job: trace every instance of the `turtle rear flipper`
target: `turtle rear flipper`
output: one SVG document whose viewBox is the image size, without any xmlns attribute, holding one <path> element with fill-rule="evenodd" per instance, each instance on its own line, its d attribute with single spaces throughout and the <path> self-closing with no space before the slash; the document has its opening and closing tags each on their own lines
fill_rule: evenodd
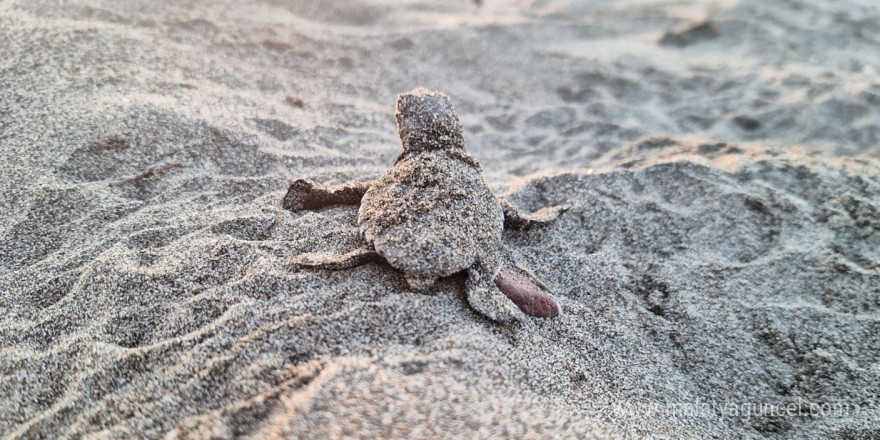
<svg viewBox="0 0 880 440">
<path fill-rule="evenodd" d="M 316 210 L 335 205 L 359 205 L 365 193 L 369 187 L 369 183 L 358 183 L 337 187 L 328 187 L 310 180 L 297 179 L 289 188 L 282 202 L 283 208 L 294 212 L 305 210 Z"/>
<path fill-rule="evenodd" d="M 299 255 L 294 259 L 293 264 L 295 267 L 315 269 L 335 270 L 348 269 L 370 263 L 382 263 L 387 264 L 386 260 L 374 250 L 362 248 L 358 248 L 345 254 L 336 256 L 317 253 L 310 253 Z"/>
<path fill-rule="evenodd" d="M 407 274 L 405 277 L 407 282 L 411 289 L 413 289 L 419 292 L 424 291 L 433 286 L 437 278 L 433 276 L 425 276 L 411 275 Z"/>
<path fill-rule="evenodd" d="M 478 264 L 468 270 L 468 277 L 466 285 L 466 295 L 468 303 L 472 309 L 481 315 L 495 322 L 506 323 L 518 322 L 525 318 L 523 314 L 512 301 L 501 292 L 492 281 L 493 274 L 482 265 Z"/>
</svg>

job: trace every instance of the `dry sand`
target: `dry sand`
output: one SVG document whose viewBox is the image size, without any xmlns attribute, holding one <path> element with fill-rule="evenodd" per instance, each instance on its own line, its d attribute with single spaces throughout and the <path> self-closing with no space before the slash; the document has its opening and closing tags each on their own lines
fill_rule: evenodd
<svg viewBox="0 0 880 440">
<path fill-rule="evenodd" d="M 374 1 L 150 2 L 7 0 L 0 3 L 0 438 L 573 438 L 880 438 L 880 56 L 880 12 L 875 1 L 830 2 L 749 0 L 708 2 L 616 1 Z M 394 95 L 420 85 L 443 91 L 458 105 L 470 151 L 482 164 L 491 187 L 527 212 L 567 202 L 572 207 L 547 228 L 504 235 L 504 246 L 548 285 L 567 312 L 562 318 L 499 326 L 467 308 L 462 276 L 446 278 L 426 293 L 410 291 L 401 273 L 373 264 L 340 272 L 292 271 L 290 261 L 304 252 L 342 253 L 360 243 L 351 206 L 294 214 L 280 208 L 287 184 L 300 177 L 335 184 L 375 178 L 391 165 L 400 148 L 393 117 Z M 144 178 L 120 181 L 177 162 Z"/>
</svg>

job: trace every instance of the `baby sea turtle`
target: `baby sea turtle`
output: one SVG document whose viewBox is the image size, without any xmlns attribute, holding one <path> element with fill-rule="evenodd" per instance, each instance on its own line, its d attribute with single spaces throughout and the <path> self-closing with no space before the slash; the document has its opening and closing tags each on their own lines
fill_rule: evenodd
<svg viewBox="0 0 880 440">
<path fill-rule="evenodd" d="M 396 118 L 403 151 L 391 169 L 375 181 L 330 189 L 314 181 L 298 180 L 291 185 L 283 200 L 283 207 L 291 211 L 312 210 L 334 205 L 360 205 L 358 216 L 359 229 L 368 246 L 337 257 L 330 258 L 308 254 L 297 257 L 296 266 L 329 269 L 344 269 L 371 262 L 385 262 L 404 273 L 408 283 L 413 289 L 422 290 L 432 285 L 436 279 L 467 270 L 467 301 L 474 310 L 495 321 L 517 320 L 519 314 L 513 304 L 526 314 L 538 317 L 553 317 L 561 314 L 561 308 L 555 300 L 526 278 L 503 268 L 501 238 L 504 227 L 524 229 L 557 216 L 563 208 L 545 209 L 542 217 L 520 215 L 512 204 L 494 196 L 483 179 L 480 164 L 466 151 L 459 117 L 449 98 L 441 93 L 419 88 L 397 96 Z"/>
</svg>

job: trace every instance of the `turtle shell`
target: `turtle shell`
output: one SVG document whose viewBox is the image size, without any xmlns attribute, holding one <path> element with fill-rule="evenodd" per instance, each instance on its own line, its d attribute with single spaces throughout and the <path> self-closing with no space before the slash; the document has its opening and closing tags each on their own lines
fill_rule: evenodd
<svg viewBox="0 0 880 440">
<path fill-rule="evenodd" d="M 366 240 L 394 267 L 412 276 L 431 278 L 447 276 L 471 267 L 474 263 L 497 253 L 503 226 L 503 213 L 500 205 L 482 178 L 480 165 L 463 150 L 422 151 L 403 155 L 387 173 L 372 184 L 362 200 L 358 218 L 360 231 Z"/>
</svg>

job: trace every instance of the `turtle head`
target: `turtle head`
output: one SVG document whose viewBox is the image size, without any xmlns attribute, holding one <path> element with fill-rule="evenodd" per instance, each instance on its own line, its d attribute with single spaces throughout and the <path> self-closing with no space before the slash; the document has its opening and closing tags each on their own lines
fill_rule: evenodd
<svg viewBox="0 0 880 440">
<path fill-rule="evenodd" d="M 461 124 L 457 113 L 448 96 L 441 93 L 422 88 L 418 88 L 411 91 L 398 95 L 395 115 L 404 151 L 422 151 L 464 148 L 464 143 Z"/>
</svg>

